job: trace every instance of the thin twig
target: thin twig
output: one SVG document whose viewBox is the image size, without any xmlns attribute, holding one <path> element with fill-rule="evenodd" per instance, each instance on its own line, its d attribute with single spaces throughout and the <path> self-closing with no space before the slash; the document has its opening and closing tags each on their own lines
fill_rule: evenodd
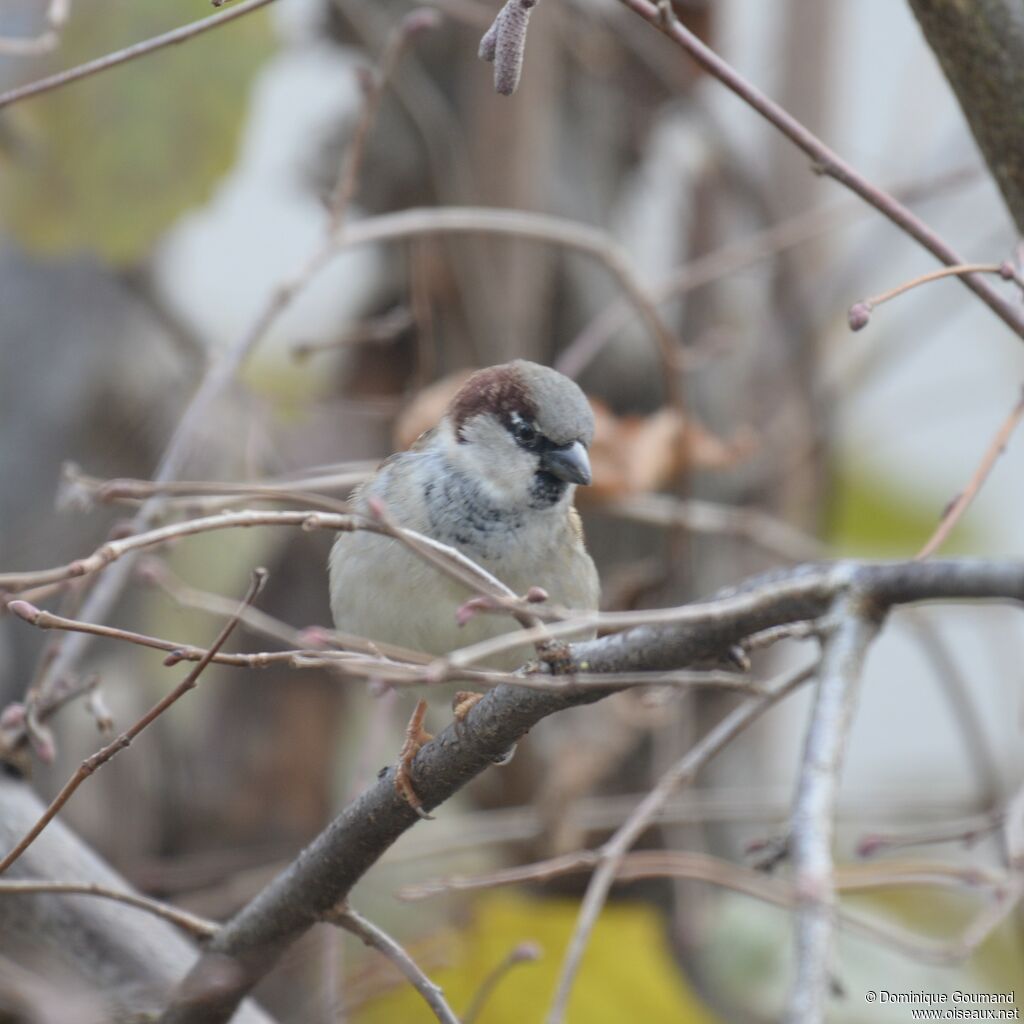
<svg viewBox="0 0 1024 1024">
<path fill-rule="evenodd" d="M 346 206 L 354 194 L 354 185 L 359 169 L 358 162 L 345 160 L 323 237 L 294 276 L 280 285 L 269 297 L 248 330 L 211 362 L 198 387 L 183 412 L 154 472 L 155 483 L 166 483 L 180 476 L 193 451 L 199 431 L 223 393 L 235 379 L 243 365 L 277 319 L 331 258 L 343 233 Z M 100 622 L 107 617 L 130 578 L 132 558 L 103 574 L 94 584 L 82 608 L 83 618 Z M 44 701 L 54 680 L 68 674 L 87 646 L 87 637 L 80 635 L 64 646 L 40 682 L 38 699 Z M 155 496 L 146 501 L 133 518 L 129 528 L 136 533 L 144 531 L 156 521 L 163 509 L 163 498 Z M 428 21 L 420 11 L 413 11 L 402 19 L 395 32 L 405 39 L 421 30 Z M 238 16 L 269 0 L 248 0 L 220 17 L 218 22 Z M 172 32 L 163 42 L 178 40 Z M 214 18 L 199 24 L 209 27 Z M 364 154 L 360 143 L 357 153 Z"/>
<path fill-rule="evenodd" d="M 517 945 L 485 976 L 462 1017 L 462 1024 L 474 1024 L 483 1008 L 496 987 L 512 968 L 519 964 L 534 962 L 541 958 L 543 950 L 534 942 L 525 942 Z"/>
<path fill-rule="evenodd" d="M 379 460 L 347 463 L 330 472 L 310 472 L 305 475 L 278 477 L 247 481 L 158 481 L 127 478 L 104 479 L 85 474 L 75 464 L 66 464 L 61 474 L 65 492 L 61 500 L 65 503 L 111 502 L 124 499 L 143 500 L 156 496 L 187 498 L 198 496 L 254 496 L 261 497 L 293 492 L 351 490 L 369 479 L 380 465 Z"/>
<path fill-rule="evenodd" d="M 0 109 L 27 98 L 56 89 L 110 68 L 133 60 L 165 47 L 184 42 L 209 30 L 220 26 L 268 5 L 274 0 L 246 0 L 225 12 L 208 17 L 77 66 L 16 88 L 0 93 Z"/>
<path fill-rule="evenodd" d="M 900 620 L 914 635 L 924 657 L 929 664 L 932 675 L 947 702 L 950 721 L 962 736 L 965 754 L 975 777 L 977 801 L 980 807 L 992 810 L 1000 803 L 1003 789 L 1000 756 L 988 737 L 985 724 L 974 701 L 969 680 L 961 670 L 943 631 L 932 619 L 912 609 L 901 615 Z"/>
<path fill-rule="evenodd" d="M 430 980 L 416 964 L 400 944 L 345 903 L 325 915 L 325 920 L 352 933 L 365 944 L 381 953 L 391 961 L 421 995 L 441 1024 L 460 1024 L 458 1019 L 447 1003 L 442 989 Z"/>
<path fill-rule="evenodd" d="M 739 507 L 696 499 L 681 499 L 661 494 L 644 494 L 603 502 L 597 507 L 602 511 L 633 520 L 668 527 L 678 527 L 704 533 L 740 536 L 765 549 L 792 561 L 814 560 L 822 557 L 826 549 L 820 541 L 760 509 Z"/>
<path fill-rule="evenodd" d="M 694 61 L 733 92 L 811 158 L 815 170 L 832 178 L 858 195 L 948 266 L 962 265 L 965 261 L 932 229 L 890 194 L 872 184 L 794 117 L 741 75 L 677 19 L 666 22 L 662 17 L 658 5 L 650 0 L 618 0 L 666 35 L 689 54 Z M 1024 338 L 1024 310 L 1009 301 L 978 274 L 968 274 L 959 278 L 1019 337 Z"/>
<path fill-rule="evenodd" d="M 355 196 L 364 159 L 366 144 L 388 84 L 403 53 L 415 35 L 439 26 L 441 19 L 437 12 L 428 8 L 419 8 L 406 14 L 389 35 L 375 68 L 364 81 L 365 103 L 350 142 L 345 151 L 329 206 L 328 237 L 338 237 L 344 225 L 345 218 Z"/>
<path fill-rule="evenodd" d="M 304 510 L 271 511 L 243 510 L 178 522 L 105 543 L 88 556 L 51 569 L 14 573 L 0 574 L 0 590 L 13 594 L 31 587 L 76 579 L 95 573 L 129 554 L 184 537 L 217 530 L 263 526 L 298 526 L 307 531 L 323 529 L 342 531 L 365 530 L 392 537 L 404 543 L 435 567 L 473 592 L 515 601 L 517 595 L 495 577 L 456 549 L 394 523 L 384 513 L 372 519 L 352 515 Z"/>
<path fill-rule="evenodd" d="M 992 834 L 1002 827 L 1004 816 L 1002 812 L 992 812 L 982 815 L 974 815 L 966 820 L 956 820 L 913 832 L 888 833 L 874 832 L 863 835 L 857 845 L 857 855 L 866 858 L 871 857 L 882 851 L 912 846 L 948 843 L 962 843 L 969 846 L 983 836 Z"/>
<path fill-rule="evenodd" d="M 814 239 L 866 212 L 864 207 L 851 198 L 834 205 L 804 211 L 743 238 L 729 242 L 714 250 L 691 259 L 649 285 L 649 295 L 659 305 L 765 260 L 792 247 Z M 628 323 L 629 307 L 622 299 L 616 299 L 590 320 L 568 344 L 555 363 L 555 368 L 575 379 L 598 356 L 605 345 Z M 892 189 L 893 194 L 908 202 L 928 198 L 977 175 L 976 166 L 958 168 L 929 180 L 897 184 Z M 686 352 L 686 364 L 692 364 L 691 353 Z"/>
<path fill-rule="evenodd" d="M 338 337 L 319 342 L 297 342 L 291 346 L 291 355 L 297 361 L 303 361 L 313 354 L 338 349 L 392 341 L 415 325 L 415 321 L 411 312 L 404 308 L 399 308 L 378 317 L 363 322 L 345 331 Z"/>
<path fill-rule="evenodd" d="M 432 686 L 452 682 L 468 682 L 479 688 L 508 684 L 526 689 L 573 694 L 589 690 L 618 690 L 633 687 L 707 688 L 762 696 L 764 689 L 748 677 L 731 672 L 686 670 L 614 673 L 571 672 L 563 675 L 527 674 L 491 670 L 451 669 L 439 676 L 430 656 L 361 638 L 319 629 L 316 639 L 340 644 L 343 650 L 303 648 L 247 653 L 214 653 L 213 663 L 256 670 L 282 665 L 299 670 L 329 670 L 334 674 L 395 687 Z M 154 636 L 64 617 L 40 609 L 22 600 L 10 601 L 8 611 L 39 629 L 82 632 L 169 653 L 164 665 L 187 661 L 198 662 L 210 655 L 209 649 Z M 220 613 L 227 599 L 208 594 L 201 607 Z"/>
<path fill-rule="evenodd" d="M 947 965 L 963 962 L 1005 917 L 1019 888 L 1014 882 L 1007 886 L 1005 878 L 972 868 L 927 862 L 894 865 L 892 870 L 865 872 L 850 868 L 837 869 L 836 884 L 840 891 L 853 892 L 912 885 L 926 887 L 966 889 L 988 888 L 995 898 L 979 911 L 956 940 L 939 944 L 920 940 L 881 922 L 837 907 L 837 921 L 844 929 L 882 943 L 922 962 Z M 757 870 L 702 853 L 687 851 L 643 850 L 624 854 L 613 882 L 624 882 L 667 877 L 706 882 L 793 911 L 800 905 L 792 883 L 777 880 Z M 542 882 L 573 873 L 593 871 L 601 865 L 601 851 L 588 850 L 477 876 L 452 876 L 409 886 L 398 891 L 398 898 L 411 901 L 427 899 L 449 892 L 473 891 L 526 882 Z"/>
<path fill-rule="evenodd" d="M 122 903 L 161 917 L 199 940 L 207 939 L 216 934 L 220 926 L 216 923 L 160 901 L 136 893 L 113 889 L 99 884 L 29 880 L 0 880 L 0 896 L 9 895 L 43 893 L 76 894 L 98 897 Z"/>
<path fill-rule="evenodd" d="M 104 764 L 129 745 L 149 725 L 197 684 L 199 677 L 226 641 L 239 621 L 241 610 L 250 605 L 262 588 L 267 576 L 265 569 L 257 569 L 236 615 L 225 624 L 207 653 L 176 688 L 156 704 L 128 729 L 96 753 L 85 759 L 27 834 L 0 862 L 0 875 L 11 867 L 59 812 L 82 783 Z"/>
<path fill-rule="evenodd" d="M 626 821 L 598 851 L 598 864 L 590 881 L 581 905 L 573 935 L 566 953 L 554 999 L 546 1019 L 547 1024 L 559 1024 L 564 1019 L 570 994 L 591 934 L 626 854 L 668 800 L 681 786 L 691 783 L 703 766 L 770 707 L 806 681 L 815 672 L 812 665 L 786 674 L 763 697 L 747 700 L 723 719 L 666 772 Z"/>
<path fill-rule="evenodd" d="M 517 210 L 453 206 L 442 208 L 415 208 L 365 219 L 350 225 L 338 242 L 337 252 L 346 247 L 435 235 L 506 235 L 550 244 L 589 255 L 602 264 L 615 279 L 656 343 L 658 353 L 664 367 L 677 369 L 685 360 L 685 354 L 678 340 L 659 312 L 647 289 L 637 276 L 626 252 L 605 232 L 584 223 L 544 214 Z M 679 388 L 674 371 L 665 384 L 671 402 Z"/>
<path fill-rule="evenodd" d="M 647 626 L 579 643 L 571 649 L 574 667 L 589 666 L 588 671 L 630 671 L 677 668 L 720 659 L 745 637 L 776 625 L 826 617 L 839 596 L 857 591 L 881 612 L 900 605 L 939 600 L 1001 600 L 1019 607 L 1024 601 L 1024 562 L 1007 560 L 951 559 L 925 562 L 843 562 L 779 570 L 745 582 L 704 604 L 698 622 Z M 320 833 L 304 851 L 223 927 L 177 989 L 161 1024 L 225 1024 L 243 998 L 317 918 L 339 902 L 397 840 L 420 820 L 396 792 L 391 768 Z M 577 694 L 532 692 L 510 686 L 493 689 L 471 709 L 463 722 L 450 725 L 416 756 L 417 791 L 426 808 L 439 808 L 472 779 L 489 768 L 542 719 L 571 707 L 592 703 L 605 694 L 587 691 Z M 224 964 L 230 965 L 231 980 L 224 982 Z M 215 991 L 209 985 L 212 970 L 218 979 Z"/>
<path fill-rule="evenodd" d="M 922 560 L 928 558 L 939 549 L 983 486 L 995 463 L 1003 452 L 1010 438 L 1024 417 L 1024 388 L 1013 408 L 996 433 L 963 491 L 953 500 L 944 513 L 937 528 L 916 557 Z"/>
<path fill-rule="evenodd" d="M 943 267 L 909 280 L 879 295 L 858 301 L 850 309 L 848 317 L 850 329 L 857 332 L 867 325 L 873 310 L 882 304 L 915 288 L 951 276 L 961 276 L 969 274 L 997 274 L 1005 280 L 1014 280 L 1020 288 L 1024 288 L 1024 281 L 1008 260 L 1000 264 L 992 263 L 977 263 Z"/>
<path fill-rule="evenodd" d="M 777 884 L 772 876 L 746 866 L 735 864 L 714 856 L 692 851 L 644 850 L 625 853 L 615 879 L 622 882 L 661 877 L 677 877 L 703 881 L 794 908 L 798 902 L 791 884 Z M 932 887 L 981 888 L 998 889 L 1006 884 L 1005 875 L 977 867 L 928 861 L 895 861 L 877 865 L 857 864 L 836 869 L 836 889 L 845 892 L 857 892 L 909 885 Z M 569 873 L 592 871 L 601 865 L 601 850 L 584 850 L 533 863 L 471 876 L 454 875 L 404 886 L 396 894 L 402 901 L 417 902 L 453 892 L 476 891 L 529 882 L 545 882 Z"/>
<path fill-rule="evenodd" d="M 863 659 L 879 627 L 874 609 L 853 595 L 840 600 L 835 610 L 840 619 L 832 635 L 825 640 L 817 697 L 808 729 L 789 836 L 789 849 L 797 898 L 796 927 L 796 973 L 789 995 L 786 1019 L 790 1024 L 816 1024 L 824 1019 L 831 961 L 833 921 L 835 914 L 835 885 L 832 845 L 840 768 L 855 705 Z"/>
</svg>

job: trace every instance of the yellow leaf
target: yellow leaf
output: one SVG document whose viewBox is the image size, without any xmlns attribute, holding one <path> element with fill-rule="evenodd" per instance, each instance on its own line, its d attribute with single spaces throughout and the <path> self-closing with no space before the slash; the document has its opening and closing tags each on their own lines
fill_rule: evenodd
<svg viewBox="0 0 1024 1024">
<path fill-rule="evenodd" d="M 543 949 L 541 960 L 516 965 L 502 978 L 488 1000 L 476 1024 L 530 1024 L 543 1021 L 551 1003 L 565 951 L 575 924 L 579 904 L 568 900 L 540 900 L 494 893 L 476 901 L 474 920 L 454 936 L 450 952 L 450 966 L 427 972 L 442 988 L 456 1015 L 464 1013 L 485 977 L 519 944 L 530 941 Z M 629 1021 L 656 1024 L 716 1024 L 716 1019 L 691 991 L 668 949 L 665 919 L 647 904 L 614 903 L 604 910 L 592 937 L 570 1000 L 567 1024 L 624 1024 Z M 352 1018 L 354 1024 L 427 1024 L 436 1020 L 415 991 L 404 985 L 363 1006 Z M 410 943 L 409 950 L 415 957 L 418 946 Z"/>
</svg>

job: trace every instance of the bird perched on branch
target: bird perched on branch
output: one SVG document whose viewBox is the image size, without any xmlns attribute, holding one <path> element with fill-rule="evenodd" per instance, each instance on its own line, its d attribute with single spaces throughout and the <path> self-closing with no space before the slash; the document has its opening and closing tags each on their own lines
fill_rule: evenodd
<svg viewBox="0 0 1024 1024">
<path fill-rule="evenodd" d="M 593 436 L 594 416 L 584 394 L 572 380 L 551 369 L 522 359 L 476 372 L 459 388 L 439 425 L 423 434 L 409 450 L 391 456 L 353 498 L 354 510 L 366 514 L 379 501 L 393 521 L 460 550 L 519 594 L 540 586 L 553 602 L 579 609 L 596 609 L 600 590 L 595 566 L 585 548 L 580 521 L 572 502 L 576 485 L 590 484 L 591 473 L 587 450 Z M 329 557 L 331 607 L 336 626 L 346 632 L 440 656 L 483 638 L 509 632 L 513 625 L 506 616 L 479 614 L 460 627 L 456 613 L 469 596 L 465 588 L 420 559 L 395 539 L 363 531 L 339 534 Z M 531 656 L 527 646 L 502 659 L 504 667 L 516 667 Z"/>
</svg>

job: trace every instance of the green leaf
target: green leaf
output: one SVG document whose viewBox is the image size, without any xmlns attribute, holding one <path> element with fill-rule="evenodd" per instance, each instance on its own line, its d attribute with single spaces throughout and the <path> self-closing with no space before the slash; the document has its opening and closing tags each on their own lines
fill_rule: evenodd
<svg viewBox="0 0 1024 1024">
<path fill-rule="evenodd" d="M 924 494 L 899 485 L 867 464 L 860 462 L 841 462 L 830 484 L 831 504 L 826 540 L 842 554 L 871 557 L 911 557 L 921 549 L 938 525 L 944 509 L 931 492 Z M 944 554 L 962 552 L 970 546 L 970 531 L 959 525 L 943 548 Z"/>
<path fill-rule="evenodd" d="M 49 254 L 86 249 L 118 265 L 136 261 L 181 213 L 203 202 L 233 161 L 253 75 L 273 47 L 265 13 L 257 12 L 212 31 L 12 107 L 5 118 L 5 134 L 13 140 L 0 160 L 0 198 L 6 212 L 6 226 L 26 247 Z M 171 6 L 132 0 L 98 0 L 85 11 L 74 11 L 50 68 L 68 67 L 163 32 L 196 17 L 210 17 L 209 0 L 187 0 Z M 33 74 L 47 71 L 36 63 Z"/>
</svg>

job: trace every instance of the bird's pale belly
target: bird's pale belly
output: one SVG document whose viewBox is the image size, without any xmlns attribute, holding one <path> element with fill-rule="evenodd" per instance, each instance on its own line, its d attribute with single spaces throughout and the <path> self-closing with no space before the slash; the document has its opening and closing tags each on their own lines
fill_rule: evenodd
<svg viewBox="0 0 1024 1024">
<path fill-rule="evenodd" d="M 472 594 L 464 587 L 450 579 L 389 538 L 363 535 L 355 545 L 352 535 L 341 535 L 331 552 L 332 610 L 337 628 L 381 642 L 391 643 L 440 657 L 484 639 L 520 629 L 513 617 L 480 612 L 464 625 L 459 627 L 456 612 Z M 502 581 L 520 594 L 533 585 L 545 588 L 554 603 L 574 605 L 573 595 L 565 592 L 564 582 L 555 578 L 543 560 L 531 560 L 532 566 L 519 566 Z M 515 668 L 534 657 L 532 645 L 519 645 L 515 650 L 486 662 L 490 667 Z M 501 579 L 503 566 L 481 563 Z"/>
</svg>

